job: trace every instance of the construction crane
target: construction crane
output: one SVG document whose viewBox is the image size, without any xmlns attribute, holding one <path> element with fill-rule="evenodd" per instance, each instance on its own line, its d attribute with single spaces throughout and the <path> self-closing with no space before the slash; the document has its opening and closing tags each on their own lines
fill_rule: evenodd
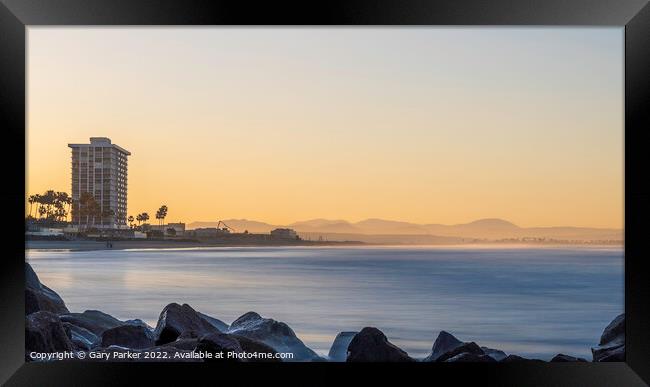
<svg viewBox="0 0 650 387">
<path fill-rule="evenodd" d="M 236 230 L 223 222 L 224 221 L 219 220 L 217 226 L 217 230 L 220 230 L 226 232 L 236 232 Z M 219 226 L 223 225 L 224 227 L 222 228 Z"/>
</svg>

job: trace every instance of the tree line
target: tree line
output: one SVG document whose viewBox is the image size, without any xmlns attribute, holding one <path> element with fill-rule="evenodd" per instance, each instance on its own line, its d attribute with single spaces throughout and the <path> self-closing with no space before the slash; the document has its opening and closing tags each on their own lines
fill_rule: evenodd
<svg viewBox="0 0 650 387">
<path fill-rule="evenodd" d="M 151 218 L 147 212 L 142 212 L 144 213 L 137 214 L 135 218 L 132 215 L 127 218 L 130 227 L 133 228 L 135 227 L 134 223 L 137 222 L 137 226 L 139 227 L 147 222 Z M 158 225 L 160 226 L 164 225 L 164 219 L 166 218 L 168 211 L 168 207 L 164 204 L 156 211 L 155 217 L 158 221 Z"/>
<path fill-rule="evenodd" d="M 70 212 L 73 201 L 71 197 L 65 192 L 57 192 L 53 190 L 48 190 L 41 194 L 36 194 L 28 196 L 29 210 L 28 217 L 36 219 L 46 219 L 60 221 L 66 221 Z"/>
<path fill-rule="evenodd" d="M 137 221 L 139 227 L 150 219 L 149 215 L 146 211 L 135 216 L 131 215 L 127 217 L 123 214 L 117 214 L 111 209 L 106 209 L 102 210 L 102 206 L 97 200 L 91 192 L 83 192 L 77 202 L 67 192 L 59 192 L 52 190 L 48 190 L 41 194 L 33 194 L 28 197 L 29 210 L 27 218 L 41 221 L 46 220 L 63 222 L 68 220 L 68 217 L 74 209 L 76 216 L 78 213 L 77 222 L 80 229 L 82 224 L 87 227 L 97 226 L 99 220 L 100 225 L 107 219 L 114 220 L 118 223 L 121 221 L 129 224 L 130 228 L 135 228 L 135 222 Z M 166 217 L 168 213 L 168 206 L 163 204 L 156 212 L 155 217 L 158 221 L 158 226 L 163 226 Z"/>
</svg>

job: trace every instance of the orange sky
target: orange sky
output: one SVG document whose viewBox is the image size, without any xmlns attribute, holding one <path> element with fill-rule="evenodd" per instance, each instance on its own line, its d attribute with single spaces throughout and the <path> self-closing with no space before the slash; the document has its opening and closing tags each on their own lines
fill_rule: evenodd
<svg viewBox="0 0 650 387">
<path fill-rule="evenodd" d="M 623 30 L 619 28 L 384 28 L 251 28 L 28 28 L 27 190 L 30 194 L 52 189 L 70 192 L 70 150 L 66 143 L 87 142 L 90 136 L 105 136 L 129 151 L 128 215 L 146 211 L 152 214 L 163 203 L 169 206 L 168 222 L 246 218 L 281 224 L 318 217 L 355 221 L 371 217 L 425 223 L 460 223 L 487 217 L 499 217 L 523 226 L 569 225 L 591 227 L 623 227 Z"/>
</svg>

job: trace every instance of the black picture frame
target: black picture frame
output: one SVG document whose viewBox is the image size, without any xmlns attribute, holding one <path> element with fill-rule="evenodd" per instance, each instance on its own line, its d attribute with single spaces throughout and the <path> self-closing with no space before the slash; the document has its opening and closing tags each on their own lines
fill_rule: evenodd
<svg viewBox="0 0 650 387">
<path fill-rule="evenodd" d="M 0 272 L 1 280 L 0 381 L 12 385 L 117 385 L 145 379 L 150 384 L 187 384 L 192 377 L 202 377 L 215 383 L 225 381 L 224 376 L 231 377 L 245 385 L 258 381 L 305 384 L 328 384 L 344 382 L 348 377 L 339 374 L 353 372 L 366 384 L 392 379 L 410 384 L 418 383 L 416 378 L 431 382 L 446 380 L 459 384 L 501 385 L 632 386 L 650 384 L 650 282 L 644 269 L 645 252 L 643 243 L 649 214 L 650 191 L 644 184 L 648 174 L 644 169 L 650 128 L 650 7 L 646 0 L 555 0 L 427 1 L 423 0 L 381 1 L 339 0 L 299 2 L 261 2 L 254 4 L 242 1 L 167 0 L 0 0 L 0 126 L 4 136 L 4 151 L 0 152 L 4 166 L 3 187 L 0 193 L 6 208 L 2 238 L 5 253 Z M 45 363 L 24 363 L 24 231 L 20 226 L 24 221 L 25 170 L 26 102 L 26 27 L 39 25 L 407 25 L 620 26 L 625 28 L 625 274 L 626 362 L 610 363 L 422 364 L 344 364 L 326 363 L 280 364 L 146 364 L 61 362 Z"/>
</svg>

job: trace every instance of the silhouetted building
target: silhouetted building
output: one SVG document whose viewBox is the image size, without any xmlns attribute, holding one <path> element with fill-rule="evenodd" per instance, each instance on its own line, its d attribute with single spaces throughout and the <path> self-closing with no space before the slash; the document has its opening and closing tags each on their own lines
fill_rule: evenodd
<svg viewBox="0 0 650 387">
<path fill-rule="evenodd" d="M 296 239 L 297 237 L 297 233 L 293 229 L 285 228 L 279 228 L 272 230 L 270 233 L 273 238 L 284 239 Z"/>
<path fill-rule="evenodd" d="M 190 236 L 194 237 L 211 238 L 215 238 L 217 235 L 217 228 L 211 227 L 213 228 L 199 228 L 188 231 L 187 230 L 187 235 Z"/>
<path fill-rule="evenodd" d="M 109 138 L 101 137 L 90 137 L 90 144 L 67 144 L 72 150 L 72 197 L 73 201 L 72 214 L 72 223 L 86 225 L 87 219 L 79 219 L 79 199 L 84 192 L 92 193 L 99 206 L 101 216 L 95 218 L 95 224 L 90 226 L 101 228 L 115 228 L 126 227 L 127 201 L 127 156 L 131 155 L 130 152 L 112 143 Z"/>
<path fill-rule="evenodd" d="M 180 236 L 184 234 L 185 232 L 185 223 L 169 223 L 161 226 L 159 225 L 151 225 L 150 229 L 162 231 L 165 235 L 169 235 L 172 233 L 176 236 Z M 171 229 L 175 230 L 172 232 L 168 231 Z"/>
</svg>

